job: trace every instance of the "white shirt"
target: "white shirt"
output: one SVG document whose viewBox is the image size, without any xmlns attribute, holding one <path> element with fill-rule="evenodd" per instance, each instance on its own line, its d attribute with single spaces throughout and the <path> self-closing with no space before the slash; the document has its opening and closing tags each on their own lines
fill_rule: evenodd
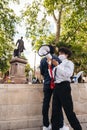
<svg viewBox="0 0 87 130">
<path fill-rule="evenodd" d="M 60 64 L 55 67 L 54 66 L 53 72 L 54 78 L 55 76 L 55 81 L 53 82 L 57 83 L 61 83 L 63 81 L 67 81 L 71 82 L 71 79 L 70 78 L 73 74 L 74 70 L 74 66 L 73 62 L 67 59 L 64 59 L 61 64 Z M 55 70 L 55 69 L 56 69 L 57 70 Z M 55 72 L 56 71 L 56 74 Z"/>
</svg>

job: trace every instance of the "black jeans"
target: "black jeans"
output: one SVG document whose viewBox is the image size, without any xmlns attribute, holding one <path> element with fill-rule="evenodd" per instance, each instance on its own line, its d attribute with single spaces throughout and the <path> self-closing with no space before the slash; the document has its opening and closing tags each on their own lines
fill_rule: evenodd
<svg viewBox="0 0 87 130">
<path fill-rule="evenodd" d="M 44 94 L 43 103 L 42 109 L 43 121 L 43 126 L 44 126 L 48 127 L 49 125 L 49 112 L 50 102 L 52 95 L 53 91 L 54 90 L 50 89 L 50 84 L 46 84 L 48 85 L 45 85 L 43 90 Z"/>
<path fill-rule="evenodd" d="M 62 127 L 62 125 L 60 123 L 61 118 L 63 114 L 62 110 L 62 106 L 64 110 L 68 120 L 71 126 L 74 130 L 82 130 L 81 126 L 77 118 L 75 113 L 73 111 L 73 104 L 72 100 L 71 91 L 70 83 L 67 81 L 63 81 L 65 82 L 62 82 L 58 84 L 55 85 L 55 88 L 53 93 L 53 97 L 52 110 L 52 130 L 60 130 L 58 129 Z"/>
</svg>

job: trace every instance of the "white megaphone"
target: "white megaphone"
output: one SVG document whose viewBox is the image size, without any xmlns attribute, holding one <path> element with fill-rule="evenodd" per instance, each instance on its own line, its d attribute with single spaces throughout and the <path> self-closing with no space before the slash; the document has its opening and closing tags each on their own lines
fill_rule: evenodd
<svg viewBox="0 0 87 130">
<path fill-rule="evenodd" d="M 54 46 L 50 45 L 43 45 L 39 48 L 38 52 L 39 56 L 42 56 L 40 57 L 44 56 L 48 57 L 52 59 L 51 53 L 52 54 L 54 54 L 54 49 L 55 51 Z"/>
</svg>

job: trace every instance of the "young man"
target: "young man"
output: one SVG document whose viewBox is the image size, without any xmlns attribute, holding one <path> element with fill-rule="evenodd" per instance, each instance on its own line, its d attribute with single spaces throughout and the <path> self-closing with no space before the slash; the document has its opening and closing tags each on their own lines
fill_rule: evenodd
<svg viewBox="0 0 87 130">
<path fill-rule="evenodd" d="M 76 116 L 76 115 L 73 110 L 73 103 L 71 93 L 70 81 L 70 77 L 71 77 L 74 71 L 74 65 L 72 61 L 68 60 L 68 59 L 71 55 L 71 51 L 67 48 L 63 47 L 59 49 L 59 59 L 63 62 L 60 64 L 55 60 L 51 61 L 53 62 L 51 63 L 55 65 L 54 71 L 53 69 L 55 80 L 55 86 L 53 94 L 52 112 L 52 130 L 65 130 L 64 126 L 63 128 L 63 123 L 62 125 L 59 123 L 63 114 L 62 110 L 62 106 L 64 110 L 68 120 L 70 124 L 73 129 L 74 130 L 82 130 L 81 126 Z"/>
<path fill-rule="evenodd" d="M 42 111 L 43 119 L 43 130 L 50 130 L 50 124 L 51 122 L 49 120 L 49 109 L 50 105 L 49 107 L 51 98 L 53 91 L 53 89 L 51 87 L 51 78 L 49 74 L 49 69 L 48 71 L 49 67 L 49 64 L 52 68 L 52 70 L 54 66 L 52 65 L 51 64 L 51 63 L 47 61 L 47 57 L 45 57 L 41 60 L 40 64 L 40 68 L 41 74 L 43 77 L 44 78 L 43 89 L 44 96 L 43 101 Z M 55 51 L 54 47 L 50 45 L 49 48 L 50 46 L 50 50 L 51 56 L 50 53 L 48 57 L 49 57 L 56 59 L 60 64 L 60 61 L 58 57 L 54 55 L 54 51 Z M 62 125 L 63 119 L 63 114 L 61 117 L 61 121 L 60 121 Z"/>
</svg>

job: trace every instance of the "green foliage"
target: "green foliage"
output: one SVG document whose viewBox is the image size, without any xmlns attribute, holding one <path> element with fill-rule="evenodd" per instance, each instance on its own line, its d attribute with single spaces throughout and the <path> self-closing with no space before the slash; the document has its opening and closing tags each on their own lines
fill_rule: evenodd
<svg viewBox="0 0 87 130">
<path fill-rule="evenodd" d="M 30 66 L 30 64 L 26 64 L 25 69 L 26 76 L 27 78 L 29 76 L 29 72 L 30 70 L 33 71 Z"/>
<path fill-rule="evenodd" d="M 14 12 L 13 10 L 9 8 L 9 4 L 10 0 L 0 0 L 0 72 L 1 70 L 3 74 L 4 73 L 9 69 L 9 62 L 11 58 L 14 45 L 12 44 L 13 42 L 13 37 L 15 33 L 15 24 L 17 23 L 18 19 L 14 13 Z M 12 0 L 15 1 L 17 0 Z"/>
<path fill-rule="evenodd" d="M 34 47 L 35 43 L 36 42 L 43 37 L 45 37 L 50 34 L 49 25 L 50 27 L 49 22 L 49 20 L 48 22 L 46 18 L 47 16 L 43 6 L 42 5 L 42 1 L 34 0 L 32 4 L 26 7 L 26 12 L 25 10 L 22 14 L 22 18 L 23 16 L 25 21 L 26 27 L 26 34 L 27 38 L 31 38 L 32 40 L 32 44 Z M 39 16 L 40 14 L 40 18 Z"/>
<path fill-rule="evenodd" d="M 58 36 L 59 41 L 63 41 L 61 44 L 61 46 L 64 46 L 63 42 L 64 43 L 66 43 L 65 46 L 67 46 L 68 45 L 71 49 L 73 53 L 73 57 L 72 58 L 76 66 L 76 71 L 83 70 L 87 71 L 87 49 L 86 51 L 87 45 L 87 0 L 41 0 L 35 0 L 31 5 L 27 6 L 26 10 L 23 13 L 24 20 L 26 21 L 26 27 L 27 29 L 26 34 L 28 38 L 32 38 L 32 44 L 34 47 L 34 49 L 38 49 L 42 44 L 49 44 L 54 43 L 55 39 L 56 36 Z M 49 22 L 47 19 L 48 15 L 49 16 L 54 19 L 55 23 L 56 31 L 54 35 L 53 32 L 52 28 L 50 28 L 50 25 L 53 24 L 51 20 Z M 55 44 L 58 46 L 60 46 L 60 45 L 59 42 Z M 57 33 L 58 31 L 59 35 L 56 35 Z M 58 14 L 60 14 L 60 18 L 59 16 Z M 40 15 L 40 19 L 39 17 Z"/>
<path fill-rule="evenodd" d="M 44 0 L 43 3 L 43 4 L 46 9 L 48 14 L 52 15 L 55 10 L 58 11 L 60 10 L 61 6 L 62 5 L 63 5 L 65 1 L 63 0 Z"/>
<path fill-rule="evenodd" d="M 60 41 L 57 45 L 58 48 L 63 46 L 66 47 L 68 47 L 71 51 L 72 49 L 72 55 L 71 60 L 74 62 L 75 66 L 75 72 L 78 72 L 82 70 L 86 73 L 87 73 L 87 51 L 85 51 L 84 46 L 80 44 L 80 45 L 73 44 L 69 42 L 70 43 L 61 42 Z"/>
<path fill-rule="evenodd" d="M 13 46 L 11 41 L 8 37 L 7 39 L 5 33 L 2 32 L 4 31 L 0 31 L 0 71 L 2 71 L 2 73 L 5 73 L 8 69 L 10 65 L 9 62 L 11 58 L 12 54 Z"/>
<path fill-rule="evenodd" d="M 5 33 L 7 38 L 8 37 L 10 39 L 12 39 L 15 33 L 15 29 L 14 28 L 15 24 L 17 21 L 17 19 L 12 9 L 9 8 L 8 4 L 9 4 L 7 0 L 0 0 L 0 30 L 3 30 Z"/>
<path fill-rule="evenodd" d="M 35 43 L 34 49 L 38 50 L 41 46 L 42 45 L 46 44 L 44 45 L 48 44 L 46 45 L 54 44 L 55 36 L 51 34 L 52 35 L 47 36 L 49 37 L 44 36 L 40 37 Z"/>
</svg>

